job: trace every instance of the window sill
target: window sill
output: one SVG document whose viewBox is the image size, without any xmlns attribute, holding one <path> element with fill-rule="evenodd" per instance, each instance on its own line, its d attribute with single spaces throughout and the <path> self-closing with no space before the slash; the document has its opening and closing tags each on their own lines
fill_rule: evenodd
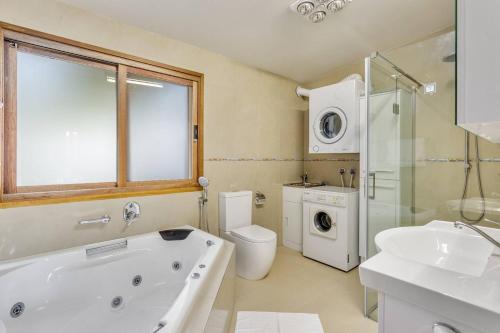
<svg viewBox="0 0 500 333">
<path fill-rule="evenodd" d="M 175 187 L 159 189 L 134 189 L 129 188 L 121 190 L 114 188 L 112 192 L 107 189 L 100 189 L 77 191 L 73 194 L 69 194 L 68 192 L 61 192 L 62 196 L 58 197 L 56 192 L 44 193 L 37 193 L 38 196 L 30 197 L 30 194 L 25 195 L 7 195 L 9 194 L 3 196 L 3 202 L 0 202 L 0 209 L 55 204 L 88 201 L 112 199 L 132 197 L 138 197 L 180 193 L 201 191 L 202 187 L 193 185 L 194 186 Z"/>
</svg>

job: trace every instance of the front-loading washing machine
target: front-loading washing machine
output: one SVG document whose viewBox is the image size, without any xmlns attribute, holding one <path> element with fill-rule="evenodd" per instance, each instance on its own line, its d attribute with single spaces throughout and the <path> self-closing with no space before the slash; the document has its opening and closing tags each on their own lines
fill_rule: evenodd
<svg viewBox="0 0 500 333">
<path fill-rule="evenodd" d="M 309 95 L 309 153 L 359 153 L 359 140 L 360 99 L 363 89 L 363 82 L 357 79 L 352 79 L 335 84 L 310 90 Z"/>
<path fill-rule="evenodd" d="M 357 189 L 328 186 L 323 186 L 305 190 L 303 194 L 303 254 L 304 256 L 340 269 L 344 271 L 349 271 L 359 265 L 358 244 L 358 195 L 359 193 Z"/>
</svg>

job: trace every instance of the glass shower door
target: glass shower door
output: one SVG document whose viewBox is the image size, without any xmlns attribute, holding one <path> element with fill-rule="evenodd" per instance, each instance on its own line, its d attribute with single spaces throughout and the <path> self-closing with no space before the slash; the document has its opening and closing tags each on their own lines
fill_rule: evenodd
<svg viewBox="0 0 500 333">
<path fill-rule="evenodd" d="M 395 66 L 380 56 L 375 56 L 367 59 L 365 63 L 366 69 L 366 89 L 365 96 L 361 101 L 361 109 L 364 114 L 364 120 L 366 131 L 362 136 L 362 150 L 361 154 L 362 178 L 364 185 L 362 196 L 361 205 L 365 205 L 362 209 L 360 216 L 361 223 L 365 223 L 364 230 L 364 239 L 359 239 L 364 245 L 361 249 L 361 256 L 366 260 L 377 253 L 375 241 L 375 235 L 384 230 L 397 227 L 413 225 L 414 144 L 415 90 L 408 78 L 396 70 Z M 373 291 L 366 289 L 365 294 L 365 314 L 372 319 L 377 319 L 377 294 Z"/>
</svg>

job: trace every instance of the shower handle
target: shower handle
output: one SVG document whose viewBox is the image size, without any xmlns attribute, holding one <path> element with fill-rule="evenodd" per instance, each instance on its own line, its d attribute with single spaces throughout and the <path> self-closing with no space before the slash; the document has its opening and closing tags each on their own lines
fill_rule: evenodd
<svg viewBox="0 0 500 333">
<path fill-rule="evenodd" d="M 375 199 L 375 195 L 376 179 L 376 173 L 374 172 L 370 172 L 369 175 L 369 177 L 373 177 L 372 180 L 372 193 L 373 194 L 369 195 L 369 199 Z"/>
</svg>

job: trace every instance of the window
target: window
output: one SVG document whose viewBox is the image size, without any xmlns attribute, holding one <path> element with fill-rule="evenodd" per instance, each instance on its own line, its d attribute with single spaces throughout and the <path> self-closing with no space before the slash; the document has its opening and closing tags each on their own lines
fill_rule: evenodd
<svg viewBox="0 0 500 333">
<path fill-rule="evenodd" d="M 190 94 L 189 87 L 169 82 L 158 75 L 153 76 L 135 71 L 127 75 L 128 89 L 128 128 L 129 132 L 128 157 L 128 181 L 143 181 L 165 179 L 172 180 L 189 178 L 191 172 L 190 167 L 190 148 L 188 144 L 190 139 L 190 127 L 191 119 L 189 109 L 189 98 Z M 133 74 L 137 72 L 142 75 Z"/>
<path fill-rule="evenodd" d="M 16 77 L 16 86 L 10 85 L 6 91 L 15 90 L 17 97 L 16 113 L 17 131 L 10 131 L 5 133 L 15 135 L 16 151 L 16 187 L 12 190 L 29 191 L 29 187 L 51 185 L 116 182 L 117 108 L 116 88 L 106 82 L 105 77 L 116 77 L 116 67 L 105 65 L 99 66 L 94 63 L 80 62 L 76 59 L 61 59 L 54 54 L 19 45 L 15 53 L 17 66 L 14 73 L 7 73 Z"/>
<path fill-rule="evenodd" d="M 46 36 L 35 32 L 25 34 L 23 29 L 10 26 L 0 32 L 3 38 L 1 57 L 3 73 L 1 78 L 3 107 L 2 178 L 1 202 L 9 202 L 58 199 L 73 197 L 77 200 L 84 196 L 113 197 L 197 190 L 197 178 L 201 171 L 201 128 L 198 123 L 202 108 L 201 102 L 203 75 L 77 43 Z"/>
</svg>

